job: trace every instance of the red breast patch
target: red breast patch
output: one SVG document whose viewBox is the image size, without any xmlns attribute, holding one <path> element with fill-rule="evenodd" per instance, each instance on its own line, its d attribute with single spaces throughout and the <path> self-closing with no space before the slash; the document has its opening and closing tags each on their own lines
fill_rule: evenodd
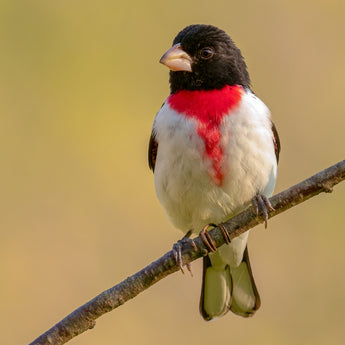
<svg viewBox="0 0 345 345">
<path fill-rule="evenodd" d="M 235 107 L 239 104 L 244 89 L 240 85 L 231 86 L 227 85 L 223 88 L 218 90 L 194 91 L 183 90 L 175 94 L 171 94 L 168 98 L 168 104 L 176 111 L 185 115 L 185 116 L 195 118 L 198 122 L 198 126 L 197 130 L 198 134 L 203 140 L 205 144 L 205 154 L 212 162 L 213 173 L 211 175 L 216 184 L 220 186 L 222 183 L 224 172 L 222 171 L 223 153 L 223 149 L 221 145 L 221 140 L 220 125 L 224 116 L 228 114 Z"/>
</svg>

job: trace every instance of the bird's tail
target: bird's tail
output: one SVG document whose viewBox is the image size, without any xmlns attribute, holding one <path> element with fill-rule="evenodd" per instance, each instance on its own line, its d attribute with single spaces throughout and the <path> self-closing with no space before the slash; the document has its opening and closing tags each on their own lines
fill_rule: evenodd
<svg viewBox="0 0 345 345">
<path fill-rule="evenodd" d="M 203 279 L 200 303 L 200 311 L 204 319 L 208 320 L 225 315 L 230 310 L 236 314 L 245 317 L 252 316 L 260 306 L 260 299 L 251 270 L 247 247 L 243 255 L 243 259 L 240 265 L 235 268 L 230 268 L 228 264 L 221 268 L 213 267 L 208 256 L 204 257 L 203 266 Z"/>
</svg>

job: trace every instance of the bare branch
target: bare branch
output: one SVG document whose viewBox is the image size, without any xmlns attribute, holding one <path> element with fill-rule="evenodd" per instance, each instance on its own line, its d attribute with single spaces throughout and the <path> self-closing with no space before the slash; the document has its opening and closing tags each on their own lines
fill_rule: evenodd
<svg viewBox="0 0 345 345">
<path fill-rule="evenodd" d="M 140 271 L 126 279 L 117 285 L 103 292 L 90 301 L 77 309 L 54 326 L 31 343 L 30 345 L 53 345 L 64 344 L 72 338 L 95 326 L 95 320 L 99 317 L 123 304 L 168 275 L 179 270 L 174 259 L 172 250 Z M 270 218 L 288 209 L 301 203 L 322 192 L 331 193 L 334 186 L 345 179 L 345 159 L 294 186 L 272 197 L 270 200 L 275 210 L 269 213 Z M 229 233 L 231 240 L 244 232 L 265 221 L 262 217 L 257 217 L 252 206 L 247 209 L 224 224 Z M 198 249 L 196 252 L 191 245 L 186 243 L 183 248 L 182 257 L 184 264 L 191 262 L 199 258 L 205 254 L 206 249 L 198 236 L 194 241 Z M 214 228 L 209 232 L 212 238 L 218 247 L 224 244 L 224 239 L 220 228 Z"/>
</svg>

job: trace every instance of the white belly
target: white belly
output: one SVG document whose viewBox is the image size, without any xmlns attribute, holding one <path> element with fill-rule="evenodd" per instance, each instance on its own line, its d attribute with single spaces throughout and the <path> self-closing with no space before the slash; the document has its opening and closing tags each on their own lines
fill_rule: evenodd
<svg viewBox="0 0 345 345">
<path fill-rule="evenodd" d="M 157 115 L 154 124 L 154 130 L 158 144 L 158 150 L 154 176 L 157 195 L 173 224 L 178 228 L 185 232 L 191 229 L 195 232 L 200 232 L 203 226 L 209 223 L 220 223 L 230 218 L 247 206 L 255 195 L 259 193 L 268 196 L 272 195 L 277 175 L 277 164 L 274 149 L 269 110 L 256 96 L 249 92 L 244 94 L 238 107 L 223 119 L 221 126 L 221 142 L 223 149 L 223 165 L 224 177 L 221 185 L 217 185 L 211 175 L 212 163 L 205 155 L 204 143 L 197 133 L 197 123 L 195 119 L 184 117 L 177 113 L 165 104 Z M 240 258 L 245 247 L 248 234 L 244 234 L 241 239 L 237 240 Z"/>
</svg>

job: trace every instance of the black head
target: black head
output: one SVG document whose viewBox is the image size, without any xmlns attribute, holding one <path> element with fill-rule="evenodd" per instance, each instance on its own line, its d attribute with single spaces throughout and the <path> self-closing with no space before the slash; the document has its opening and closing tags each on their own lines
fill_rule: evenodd
<svg viewBox="0 0 345 345">
<path fill-rule="evenodd" d="M 170 68 L 170 78 L 171 92 L 176 92 L 180 90 L 204 90 L 219 89 L 227 85 L 233 85 L 237 84 L 249 88 L 250 81 L 246 65 L 240 51 L 228 35 L 222 30 L 210 25 L 191 25 L 179 32 L 173 42 L 173 47 L 166 52 L 162 57 L 161 62 Z"/>
</svg>

